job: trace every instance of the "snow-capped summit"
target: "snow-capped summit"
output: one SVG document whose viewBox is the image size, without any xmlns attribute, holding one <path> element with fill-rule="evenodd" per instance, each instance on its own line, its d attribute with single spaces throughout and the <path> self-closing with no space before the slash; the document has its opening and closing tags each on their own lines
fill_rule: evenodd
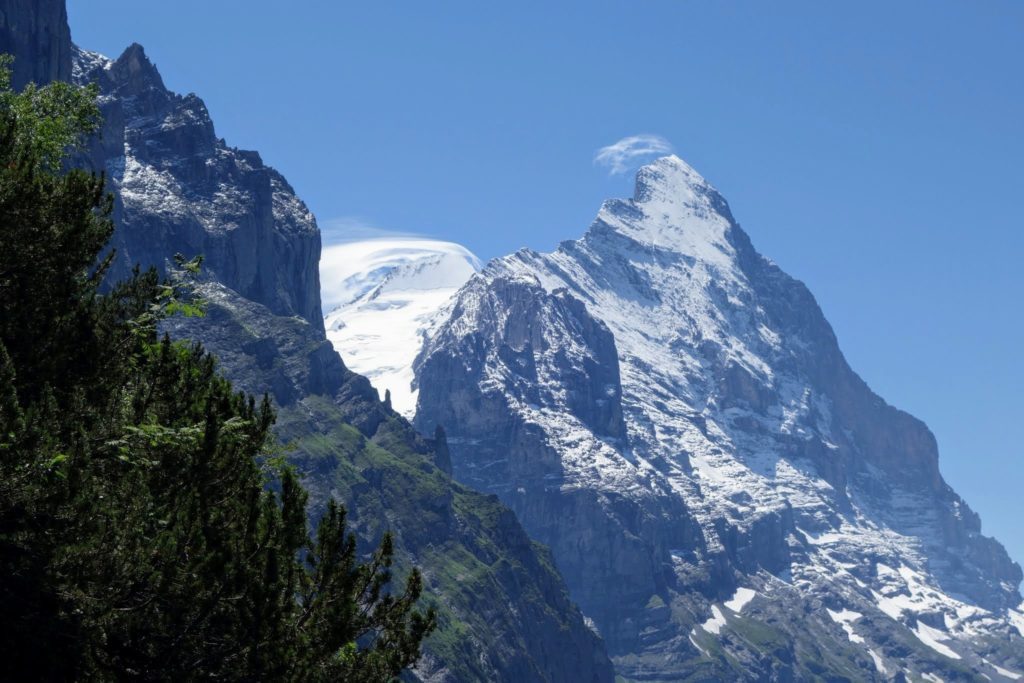
<svg viewBox="0 0 1024 683">
<path fill-rule="evenodd" d="M 696 205 L 705 203 L 705 198 L 712 194 L 718 196 L 717 190 L 698 172 L 681 158 L 673 154 L 658 159 L 640 168 L 636 175 L 634 200 L 639 203 L 660 203 L 670 205 L 685 204 Z"/>
<path fill-rule="evenodd" d="M 426 257 L 445 255 L 453 257 L 448 269 L 435 269 L 435 276 L 446 271 L 449 279 L 446 286 L 459 287 L 469 276 L 462 277 L 466 268 L 478 271 L 480 264 L 479 259 L 463 246 L 451 242 L 412 236 L 396 236 L 350 241 L 325 246 L 322 251 L 320 265 L 321 293 L 323 309 L 329 312 L 342 305 L 351 303 L 375 287 L 397 267 L 416 262 Z"/>
<path fill-rule="evenodd" d="M 430 291 L 434 290 L 457 289 L 475 272 L 479 269 L 479 263 L 471 253 L 460 248 L 460 250 L 440 251 L 433 253 L 426 252 L 420 257 L 395 267 L 384 276 L 380 283 L 367 293 L 365 299 L 372 300 L 397 292 Z"/>
<path fill-rule="evenodd" d="M 756 252 L 716 189 L 678 157 L 668 156 L 639 169 L 634 198 L 606 202 L 585 236 L 544 255 L 527 249 L 493 261 L 465 284 L 431 327 L 415 368 L 419 395 L 415 422 L 423 431 L 445 426 L 455 478 L 503 498 L 535 538 L 548 545 L 576 600 L 602 633 L 623 677 L 634 680 L 732 679 L 753 680 L 887 680 L 901 676 L 969 680 L 972 672 L 999 681 L 1024 675 L 1024 641 L 1019 610 L 1021 571 L 997 542 L 982 535 L 979 518 L 940 477 L 936 439 L 922 422 L 886 404 L 848 367 L 832 330 L 807 288 Z"/>
<path fill-rule="evenodd" d="M 390 390 L 394 410 L 411 417 L 417 396 L 411 386 L 413 360 L 422 344 L 421 335 L 436 313 L 480 267 L 480 262 L 470 251 L 455 243 L 411 237 L 394 237 L 348 242 L 324 248 L 321 263 L 321 281 L 325 309 L 330 311 L 325 317 L 327 336 L 352 370 L 368 377 L 381 395 Z"/>
<path fill-rule="evenodd" d="M 673 155 L 661 158 L 638 170 L 634 198 L 610 200 L 603 204 L 591 231 L 615 231 L 645 245 L 680 253 L 729 269 L 736 253 L 726 237 L 733 221 L 727 204 L 715 188 L 682 159 Z"/>
</svg>

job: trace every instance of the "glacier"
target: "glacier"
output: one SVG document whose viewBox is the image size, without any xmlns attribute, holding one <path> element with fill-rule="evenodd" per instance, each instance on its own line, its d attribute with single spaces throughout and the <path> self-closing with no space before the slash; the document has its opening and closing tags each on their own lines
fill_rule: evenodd
<svg viewBox="0 0 1024 683">
<path fill-rule="evenodd" d="M 344 242 L 324 247 L 320 263 L 323 307 L 328 311 L 324 321 L 327 336 L 348 367 L 367 377 L 382 395 L 390 394 L 393 409 L 410 419 L 415 411 L 416 392 L 413 388 L 413 361 L 422 343 L 421 336 L 439 310 L 480 267 L 480 260 L 465 248 L 454 243 L 417 237 L 397 236 Z"/>
</svg>

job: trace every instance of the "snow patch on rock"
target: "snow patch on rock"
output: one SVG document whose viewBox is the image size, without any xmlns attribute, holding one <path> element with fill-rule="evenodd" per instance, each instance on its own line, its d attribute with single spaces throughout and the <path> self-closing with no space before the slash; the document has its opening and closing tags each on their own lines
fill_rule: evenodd
<svg viewBox="0 0 1024 683">
<path fill-rule="evenodd" d="M 1000 666 L 986 659 L 982 659 L 983 663 L 991 667 L 1001 676 L 1013 681 L 1019 680 L 1024 677 L 1024 675 Z"/>
<path fill-rule="evenodd" d="M 869 648 L 868 653 L 872 660 L 877 671 L 883 675 L 888 673 L 888 669 L 885 665 L 884 660 L 874 650 Z"/>
<path fill-rule="evenodd" d="M 863 644 L 865 641 L 863 637 L 855 633 L 852 624 L 863 616 L 862 614 L 854 611 L 845 609 L 838 611 L 827 609 L 828 614 L 836 623 L 840 624 L 846 633 L 850 641 L 854 643 Z"/>
<path fill-rule="evenodd" d="M 735 612 L 740 613 L 744 608 L 748 604 L 756 597 L 757 592 L 749 588 L 741 587 L 736 590 L 732 598 L 724 603 L 724 606 Z"/>
<path fill-rule="evenodd" d="M 712 616 L 701 624 L 701 628 L 710 633 L 715 635 L 719 634 L 721 630 L 727 623 L 724 615 L 720 608 L 716 605 L 711 605 Z"/>
<path fill-rule="evenodd" d="M 919 621 L 913 631 L 919 640 L 937 652 L 947 657 L 958 660 L 962 657 L 945 644 L 950 637 L 941 631 Z"/>
</svg>

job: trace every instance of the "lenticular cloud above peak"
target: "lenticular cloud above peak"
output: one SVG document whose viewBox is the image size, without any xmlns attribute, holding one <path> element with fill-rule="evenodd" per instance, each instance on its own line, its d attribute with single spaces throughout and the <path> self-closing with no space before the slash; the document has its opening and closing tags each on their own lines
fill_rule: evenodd
<svg viewBox="0 0 1024 683">
<path fill-rule="evenodd" d="M 658 135 L 648 134 L 641 134 L 622 138 L 613 144 L 600 148 L 595 155 L 594 163 L 609 168 L 609 174 L 621 174 L 633 169 L 637 165 L 653 156 L 662 156 L 673 152 L 673 147 L 668 140 Z"/>
</svg>

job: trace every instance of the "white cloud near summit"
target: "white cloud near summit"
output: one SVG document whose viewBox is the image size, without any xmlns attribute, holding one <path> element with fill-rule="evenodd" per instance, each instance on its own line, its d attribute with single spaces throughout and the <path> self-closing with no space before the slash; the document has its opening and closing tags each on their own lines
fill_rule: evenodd
<svg viewBox="0 0 1024 683">
<path fill-rule="evenodd" d="M 432 255 L 450 254 L 462 259 L 476 269 L 481 267 L 479 259 L 466 248 L 458 244 L 421 235 L 372 229 L 359 233 L 347 232 L 346 238 L 324 243 L 319 266 L 322 309 L 325 314 L 363 294 L 381 281 L 384 274 L 396 267 Z"/>
<path fill-rule="evenodd" d="M 608 167 L 610 174 L 621 174 L 631 169 L 637 161 L 645 157 L 662 155 L 671 153 L 673 149 L 671 143 L 661 136 L 649 134 L 641 134 L 623 138 L 612 144 L 599 149 L 594 158 L 594 163 L 599 165 Z"/>
<path fill-rule="evenodd" d="M 326 220 L 319 224 L 323 246 L 333 245 L 340 243 L 382 238 L 412 238 L 431 239 L 423 235 L 383 228 L 372 222 L 356 216 L 344 216 Z"/>
</svg>

